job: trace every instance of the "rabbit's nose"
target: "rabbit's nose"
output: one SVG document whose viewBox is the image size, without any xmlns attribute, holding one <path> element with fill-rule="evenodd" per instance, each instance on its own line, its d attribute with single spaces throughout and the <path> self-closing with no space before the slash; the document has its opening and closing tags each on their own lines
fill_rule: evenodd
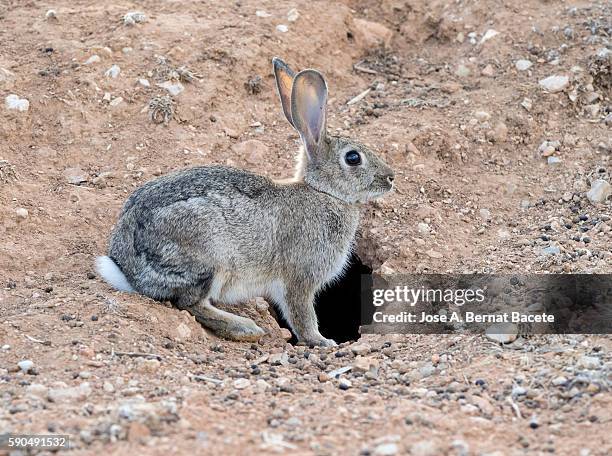
<svg viewBox="0 0 612 456">
<path fill-rule="evenodd" d="M 391 174 L 387 175 L 387 181 L 391 184 L 393 184 L 395 176 L 393 175 L 395 174 Z"/>
</svg>

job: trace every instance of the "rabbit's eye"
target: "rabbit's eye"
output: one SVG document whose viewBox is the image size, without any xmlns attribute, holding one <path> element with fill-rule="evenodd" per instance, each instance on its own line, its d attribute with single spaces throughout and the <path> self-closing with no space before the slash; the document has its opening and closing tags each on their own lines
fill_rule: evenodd
<svg viewBox="0 0 612 456">
<path fill-rule="evenodd" d="M 357 151 L 353 150 L 349 150 L 345 155 L 345 161 L 348 165 L 352 166 L 356 166 L 360 164 L 361 164 L 361 157 L 360 155 Z"/>
</svg>

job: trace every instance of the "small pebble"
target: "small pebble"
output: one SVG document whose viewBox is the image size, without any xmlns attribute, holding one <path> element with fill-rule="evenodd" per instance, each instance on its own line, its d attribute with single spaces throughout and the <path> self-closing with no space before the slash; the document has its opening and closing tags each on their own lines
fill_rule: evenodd
<svg viewBox="0 0 612 456">
<path fill-rule="evenodd" d="M 18 361 L 18 366 L 21 370 L 22 372 L 27 373 L 28 373 L 33 369 L 34 365 L 33 361 L 29 360 L 26 359 L 19 362 Z"/>
</svg>

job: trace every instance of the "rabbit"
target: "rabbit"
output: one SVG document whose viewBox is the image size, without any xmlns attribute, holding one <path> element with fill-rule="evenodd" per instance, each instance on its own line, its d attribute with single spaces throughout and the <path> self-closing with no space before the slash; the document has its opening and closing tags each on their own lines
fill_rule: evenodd
<svg viewBox="0 0 612 456">
<path fill-rule="evenodd" d="M 145 295 L 157 300 L 168 300 L 179 309 L 187 310 L 206 328 L 223 338 L 241 341 L 256 341 L 265 333 L 253 320 L 215 308 L 214 303 L 236 304 L 256 297 L 262 297 L 275 306 L 289 324 L 300 344 L 332 347 L 336 343 L 319 332 L 314 304 L 317 292 L 341 276 L 352 251 L 360 214 L 360 204 L 382 196 L 393 189 L 394 172 L 384 161 L 362 144 L 347 138 L 329 135 L 326 129 L 327 84 L 322 74 L 310 68 L 295 74 L 280 58 L 273 58 L 273 69 L 284 115 L 299 134 L 302 143 L 296 172 L 292 179 L 277 181 L 246 171 L 225 166 L 200 166 L 166 175 L 146 183 L 129 196 L 111 235 L 108 256 L 97 257 L 96 267 L 100 276 L 116 289 Z"/>
</svg>

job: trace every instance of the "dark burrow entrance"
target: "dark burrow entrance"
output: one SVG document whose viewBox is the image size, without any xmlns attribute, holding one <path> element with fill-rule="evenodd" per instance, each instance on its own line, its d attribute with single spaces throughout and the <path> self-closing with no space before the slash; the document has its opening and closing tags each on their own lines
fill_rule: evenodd
<svg viewBox="0 0 612 456">
<path fill-rule="evenodd" d="M 360 336 L 359 331 L 361 320 L 361 305 L 362 275 L 372 273 L 372 268 L 363 263 L 357 255 L 353 254 L 350 259 L 349 266 L 343 277 L 320 292 L 314 301 L 319 324 L 319 329 L 323 336 L 334 340 L 339 343 L 358 340 Z M 280 326 L 289 329 L 288 323 L 277 314 L 277 319 Z M 291 343 L 298 342 L 294 334 Z"/>
</svg>

